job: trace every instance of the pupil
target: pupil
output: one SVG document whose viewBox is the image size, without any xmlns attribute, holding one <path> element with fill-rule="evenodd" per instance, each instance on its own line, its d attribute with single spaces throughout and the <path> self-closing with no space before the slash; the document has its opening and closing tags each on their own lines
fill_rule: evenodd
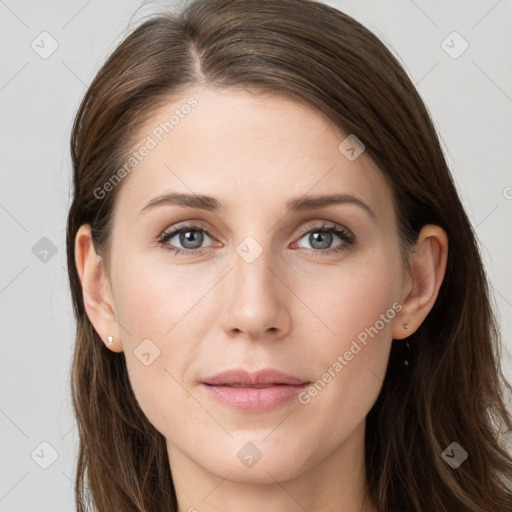
<svg viewBox="0 0 512 512">
<path fill-rule="evenodd" d="M 325 249 L 330 246 L 332 234 L 328 232 L 318 232 L 310 234 L 310 245 L 314 248 L 321 249 Z M 314 246 L 319 240 L 320 242 L 320 246 Z"/>
<path fill-rule="evenodd" d="M 197 230 L 188 230 L 190 231 L 182 232 L 180 239 L 180 243 L 186 248 L 191 249 L 195 249 L 201 246 L 203 239 L 203 233 Z M 186 245 L 190 242 L 192 242 L 192 246 Z M 194 244 L 195 241 L 195 246 Z"/>
</svg>

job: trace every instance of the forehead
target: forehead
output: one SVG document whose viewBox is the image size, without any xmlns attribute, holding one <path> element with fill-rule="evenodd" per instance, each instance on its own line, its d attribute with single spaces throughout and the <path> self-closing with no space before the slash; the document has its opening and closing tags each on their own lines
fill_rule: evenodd
<svg viewBox="0 0 512 512">
<path fill-rule="evenodd" d="M 218 198 L 228 213 L 244 211 L 247 215 L 262 214 L 264 209 L 280 208 L 290 199 L 308 194 L 351 193 L 384 212 L 392 208 L 391 192 L 379 170 L 364 152 L 353 161 L 347 157 L 345 140 L 347 135 L 313 109 L 281 96 L 254 94 L 244 91 L 208 87 L 203 90 L 191 89 L 158 108 L 140 130 L 133 150 L 139 153 L 136 164 L 124 179 L 118 200 L 119 207 L 136 214 L 154 197 L 170 191 L 210 195 Z M 149 148 L 141 152 L 143 146 Z"/>
</svg>

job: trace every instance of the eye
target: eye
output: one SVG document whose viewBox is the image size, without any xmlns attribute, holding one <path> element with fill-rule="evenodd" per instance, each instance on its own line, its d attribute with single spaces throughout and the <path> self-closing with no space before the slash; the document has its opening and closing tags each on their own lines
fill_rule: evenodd
<svg viewBox="0 0 512 512">
<path fill-rule="evenodd" d="M 317 255 L 341 252 L 349 247 L 354 243 L 355 239 L 354 235 L 348 230 L 339 226 L 333 225 L 329 226 L 325 224 L 318 226 L 307 226 L 300 234 L 308 236 L 302 236 L 301 239 L 306 239 L 311 248 L 305 248 L 312 254 Z M 331 246 L 336 236 L 343 241 L 333 248 Z M 293 245 L 296 245 L 300 242 L 297 242 Z"/>
<path fill-rule="evenodd" d="M 211 239 L 211 236 L 206 228 L 195 225 L 182 225 L 168 232 L 164 232 L 162 236 L 160 237 L 159 242 L 164 248 L 176 254 L 189 254 L 191 255 L 202 252 L 202 245 L 205 240 L 205 237 Z M 176 241 L 171 242 L 175 237 Z M 182 247 L 176 246 L 178 243 Z"/>
</svg>

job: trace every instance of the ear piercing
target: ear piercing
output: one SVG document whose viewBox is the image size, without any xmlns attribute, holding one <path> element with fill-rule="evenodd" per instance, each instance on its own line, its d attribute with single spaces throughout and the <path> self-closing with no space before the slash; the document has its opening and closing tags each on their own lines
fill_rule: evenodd
<svg viewBox="0 0 512 512">
<path fill-rule="evenodd" d="M 110 346 L 112 344 L 113 340 L 113 336 L 108 336 L 108 345 Z"/>
</svg>

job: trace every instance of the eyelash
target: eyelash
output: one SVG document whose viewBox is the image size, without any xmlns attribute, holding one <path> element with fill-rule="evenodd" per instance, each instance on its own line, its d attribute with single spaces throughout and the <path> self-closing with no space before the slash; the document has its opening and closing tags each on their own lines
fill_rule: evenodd
<svg viewBox="0 0 512 512">
<path fill-rule="evenodd" d="M 343 252 L 355 243 L 355 237 L 346 229 L 335 226 L 328 226 L 325 222 L 321 225 L 310 225 L 305 227 L 299 234 L 299 240 L 309 233 L 312 232 L 333 233 L 345 242 L 334 248 L 318 250 L 310 249 L 305 249 L 310 255 L 317 256 Z M 176 255 L 195 255 L 204 251 L 204 249 L 184 249 L 172 247 L 168 243 L 175 235 L 183 231 L 202 231 L 209 237 L 213 239 L 214 237 L 206 227 L 193 224 L 185 224 L 177 227 L 170 231 L 163 233 L 158 240 L 159 244 L 165 249 L 172 252 Z"/>
</svg>

